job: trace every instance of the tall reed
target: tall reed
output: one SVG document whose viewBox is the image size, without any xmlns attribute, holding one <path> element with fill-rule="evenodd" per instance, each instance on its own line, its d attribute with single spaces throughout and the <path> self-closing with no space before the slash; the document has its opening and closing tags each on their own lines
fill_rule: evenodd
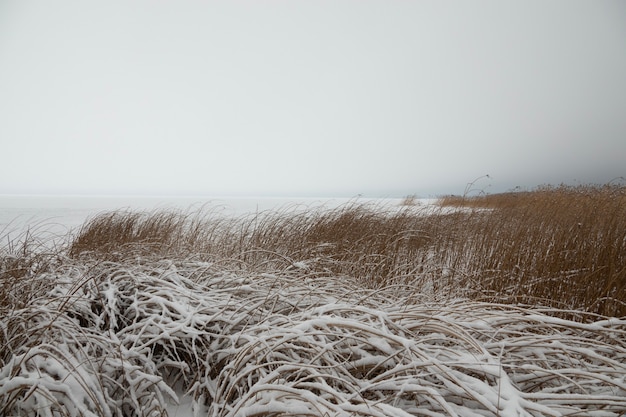
<svg viewBox="0 0 626 417">
<path fill-rule="evenodd" d="M 304 211 L 284 210 L 231 219 L 210 215 L 168 212 L 142 213 L 117 212 L 101 215 L 85 225 L 70 247 L 69 253 L 71 257 L 90 256 L 113 260 L 131 256 L 184 257 L 214 262 L 235 270 L 277 271 L 299 267 L 309 274 L 356 277 L 367 288 L 379 288 L 396 284 L 410 284 L 418 291 L 491 300 L 577 308 L 609 315 L 626 315 L 626 187 L 594 186 L 568 187 L 540 187 L 532 192 L 475 197 L 458 200 L 443 199 L 439 208 L 419 206 L 384 207 L 353 203 L 333 210 L 312 209 Z"/>
<path fill-rule="evenodd" d="M 477 208 L 468 218 L 463 231 L 465 235 L 464 246 L 460 252 L 470 258 L 472 275 L 480 274 L 480 286 L 476 288 L 486 296 L 519 302 L 556 304 L 580 307 L 603 314 L 626 315 L 626 187 L 606 186 L 541 187 L 534 191 L 475 197 L 452 203 Z M 448 199 L 441 203 L 450 204 Z"/>
</svg>

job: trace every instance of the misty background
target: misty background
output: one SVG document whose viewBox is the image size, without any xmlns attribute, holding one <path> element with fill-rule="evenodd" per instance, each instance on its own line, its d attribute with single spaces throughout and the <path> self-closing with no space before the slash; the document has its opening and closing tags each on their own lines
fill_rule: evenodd
<svg viewBox="0 0 626 417">
<path fill-rule="evenodd" d="M 355 1 L 160 1 L 0 0 L 0 194 L 106 194 L 196 196 L 366 196 L 389 197 L 413 194 L 424 196 L 463 192 L 468 182 L 481 177 L 475 186 L 490 193 L 543 184 L 604 183 L 626 175 L 626 3 L 621 1 Z"/>
</svg>

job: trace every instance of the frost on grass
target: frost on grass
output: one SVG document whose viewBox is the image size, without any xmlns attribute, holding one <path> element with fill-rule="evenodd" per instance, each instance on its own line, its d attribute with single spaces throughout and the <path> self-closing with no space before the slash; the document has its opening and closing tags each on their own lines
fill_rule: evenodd
<svg viewBox="0 0 626 417">
<path fill-rule="evenodd" d="M 69 261 L 48 272 L 24 279 L 45 282 L 45 288 L 25 306 L 2 305 L 0 328 L 0 415 L 53 416 L 167 416 L 167 404 L 178 401 L 177 393 L 191 397 L 193 413 L 199 416 L 343 415 L 360 416 L 552 416 L 568 415 L 617 416 L 626 413 L 626 320 L 588 315 L 575 322 L 558 318 L 558 312 L 468 301 L 436 302 L 414 294 L 407 287 L 366 291 L 350 279 L 311 274 L 302 266 L 271 274 L 233 273 L 207 263 L 184 261 L 141 261 L 111 262 Z"/>
</svg>

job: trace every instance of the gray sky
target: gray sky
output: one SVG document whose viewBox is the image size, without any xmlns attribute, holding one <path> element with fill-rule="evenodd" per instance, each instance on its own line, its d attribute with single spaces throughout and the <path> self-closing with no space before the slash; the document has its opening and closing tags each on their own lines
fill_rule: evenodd
<svg viewBox="0 0 626 417">
<path fill-rule="evenodd" d="M 0 193 L 45 193 L 310 196 L 392 196 L 461 193 L 469 181 L 488 173 L 476 186 L 490 192 L 549 183 L 603 183 L 626 174 L 626 1 L 369 1 L 274 1 L 56 0 L 0 0 Z"/>
</svg>

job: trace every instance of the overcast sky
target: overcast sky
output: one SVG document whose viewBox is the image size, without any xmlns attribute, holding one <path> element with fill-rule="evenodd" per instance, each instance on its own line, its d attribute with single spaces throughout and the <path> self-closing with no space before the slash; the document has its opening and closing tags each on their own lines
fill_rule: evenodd
<svg viewBox="0 0 626 417">
<path fill-rule="evenodd" d="M 105 0 L 0 0 L 0 193 L 139 194 L 227 196 L 401 196 L 414 193 L 423 196 L 463 192 L 467 183 L 487 173 L 476 185 L 490 192 L 549 183 L 603 183 L 626 174 L 626 1 L 387 1 L 275 1 Z"/>
</svg>

